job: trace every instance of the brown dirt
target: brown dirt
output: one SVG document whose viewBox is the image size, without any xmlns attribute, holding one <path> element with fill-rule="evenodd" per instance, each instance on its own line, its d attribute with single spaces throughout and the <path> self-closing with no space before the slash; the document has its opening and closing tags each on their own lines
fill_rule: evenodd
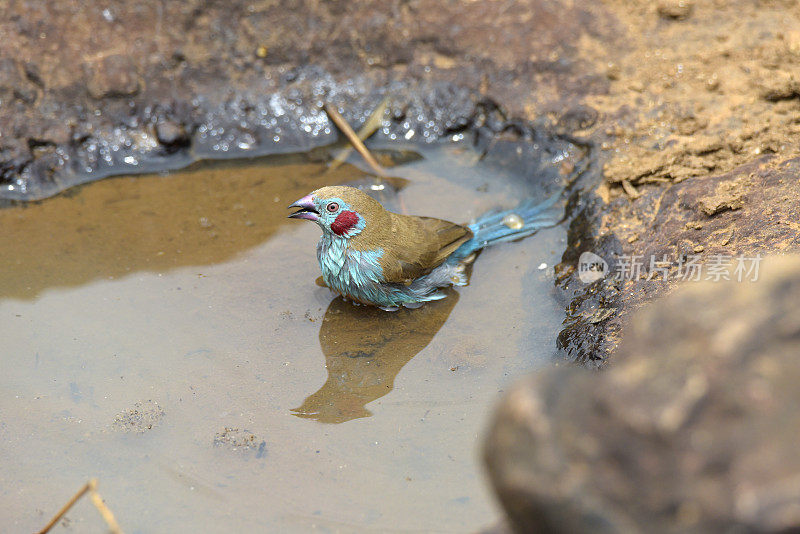
<svg viewBox="0 0 800 534">
<path fill-rule="evenodd" d="M 795 139 L 800 130 L 800 102 L 797 76 L 800 60 L 800 7 L 790 2 L 704 1 L 683 0 L 681 4 L 687 6 L 685 17 L 666 16 L 671 2 L 621 2 L 609 0 L 603 4 L 614 12 L 626 32 L 629 53 L 617 55 L 610 51 L 606 74 L 610 81 L 608 94 L 587 97 L 587 102 L 607 116 L 627 116 L 601 125 L 609 139 L 601 147 L 609 154 L 602 170 L 613 195 L 621 190 L 617 186 L 625 181 L 633 185 L 673 183 L 692 177 L 728 171 L 763 154 L 771 153 L 790 157 L 800 151 Z"/>
<path fill-rule="evenodd" d="M 690 1 L 630 2 L 607 0 L 602 5 L 614 14 L 625 34 L 623 49 L 615 49 L 599 41 L 587 41 L 580 54 L 598 68 L 603 65 L 610 85 L 607 93 L 588 95 L 584 102 L 598 111 L 600 120 L 583 134 L 599 145 L 603 179 L 573 225 L 570 246 L 559 269 L 560 283 L 571 300 L 560 342 L 569 358 L 601 366 L 617 345 L 619 329 L 633 310 L 678 285 L 677 266 L 688 255 L 699 254 L 703 264 L 719 254 L 732 256 L 789 251 L 800 249 L 800 228 L 797 224 L 798 187 L 797 181 L 800 123 L 800 100 L 796 84 L 800 55 L 800 8 L 793 2 Z M 590 289 L 578 282 L 574 271 L 579 253 L 589 250 L 602 254 L 612 265 L 623 257 L 642 256 L 645 266 L 641 279 L 597 282 Z M 647 279 L 651 254 L 660 259 L 665 253 L 670 261 L 668 281 Z M 588 320 L 602 310 L 601 321 Z"/>
<path fill-rule="evenodd" d="M 121 173 L 139 173 L 183 166 L 196 159 L 305 150 L 336 141 L 336 131 L 318 107 L 324 100 L 339 105 L 349 122 L 361 122 L 385 95 L 391 96 L 383 136 L 404 136 L 413 129 L 416 141 L 428 141 L 491 122 L 493 131 L 503 131 L 507 118 L 539 114 L 545 109 L 568 113 L 587 92 L 604 92 L 608 82 L 575 54 L 584 35 L 611 40 L 616 34 L 613 17 L 596 7 L 579 7 L 570 2 L 544 3 L 534 0 L 504 3 L 379 0 L 364 2 L 243 2 L 179 2 L 110 0 L 101 7 L 42 0 L 20 1 L 0 0 L 3 17 L 0 23 L 0 130 L 0 198 L 39 199 L 81 182 Z"/>
</svg>

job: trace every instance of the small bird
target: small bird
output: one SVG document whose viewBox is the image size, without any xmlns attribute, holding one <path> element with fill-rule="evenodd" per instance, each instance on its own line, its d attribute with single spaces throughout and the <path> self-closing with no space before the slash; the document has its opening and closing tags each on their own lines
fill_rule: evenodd
<svg viewBox="0 0 800 534">
<path fill-rule="evenodd" d="M 317 248 L 317 256 L 325 285 L 355 303 L 373 305 L 388 311 L 394 311 L 401 307 L 416 308 L 427 302 L 446 297 L 440 288 L 466 285 L 468 281 L 466 270 L 478 251 L 490 245 L 529 236 L 537 230 L 560 223 L 563 210 L 554 208 L 560 194 L 538 204 L 531 200 L 521 203 L 516 210 L 488 212 L 469 224 L 458 224 L 436 218 L 396 214 L 384 209 L 380 203 L 359 189 L 346 186 L 328 186 L 316 190 L 293 203 L 288 208 L 300 208 L 288 217 L 315 221 L 322 228 L 322 236 Z"/>
</svg>

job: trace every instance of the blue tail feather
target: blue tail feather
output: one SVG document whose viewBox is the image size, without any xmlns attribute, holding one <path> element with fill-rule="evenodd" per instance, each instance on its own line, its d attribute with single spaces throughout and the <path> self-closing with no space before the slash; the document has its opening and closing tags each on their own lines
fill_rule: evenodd
<svg viewBox="0 0 800 534">
<path fill-rule="evenodd" d="M 533 198 L 524 201 L 514 209 L 502 211 L 490 211 L 477 218 L 469 227 L 473 233 L 473 238 L 465 243 L 450 256 L 455 260 L 460 261 L 477 251 L 488 246 L 503 242 L 515 240 L 531 235 L 541 229 L 557 225 L 564 217 L 564 207 L 560 201 L 563 193 L 559 192 L 542 202 L 538 202 Z M 520 228 L 514 228 L 506 224 L 506 217 L 517 215 L 523 224 Z"/>
</svg>

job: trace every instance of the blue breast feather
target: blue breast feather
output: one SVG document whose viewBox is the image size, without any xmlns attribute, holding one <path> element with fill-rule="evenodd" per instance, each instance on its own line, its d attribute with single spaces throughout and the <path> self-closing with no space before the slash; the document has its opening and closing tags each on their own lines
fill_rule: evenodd
<svg viewBox="0 0 800 534">
<path fill-rule="evenodd" d="M 428 301 L 436 300 L 446 297 L 437 289 L 451 285 L 466 285 L 466 279 L 463 266 L 456 263 L 445 262 L 430 273 L 408 284 L 386 283 L 379 261 L 383 254 L 383 250 L 361 251 L 348 250 L 347 239 L 333 236 L 324 235 L 318 246 L 317 254 L 324 281 L 328 287 L 355 301 L 368 302 L 389 310 L 396 309 L 401 306 L 415 308 Z"/>
</svg>

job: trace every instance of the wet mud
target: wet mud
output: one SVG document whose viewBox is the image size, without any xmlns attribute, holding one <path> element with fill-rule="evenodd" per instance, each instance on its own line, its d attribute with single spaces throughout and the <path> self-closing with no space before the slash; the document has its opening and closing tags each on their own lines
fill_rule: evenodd
<svg viewBox="0 0 800 534">
<path fill-rule="evenodd" d="M 487 124 L 500 132 L 506 122 L 557 110 L 558 117 L 569 111 L 581 95 L 604 90 L 606 78 L 594 74 L 572 53 L 581 39 L 613 35 L 613 21 L 599 9 L 559 3 L 551 7 L 532 1 L 508 4 L 502 11 L 481 3 L 379 1 L 351 5 L 346 2 L 186 2 L 178 4 L 116 0 L 100 6 L 40 1 L 4 0 L 0 31 L 5 37 L 0 48 L 0 198 L 27 199 L 46 197 L 75 184 L 115 174 L 148 172 L 178 168 L 200 158 L 224 158 L 303 151 L 335 141 L 338 133 L 320 107 L 325 101 L 336 105 L 351 124 L 360 124 L 386 95 L 391 99 L 379 137 L 426 143 Z"/>
<path fill-rule="evenodd" d="M 566 357 L 593 366 L 605 365 L 619 342 L 621 328 L 641 306 L 673 290 L 680 283 L 679 268 L 689 258 L 705 265 L 737 258 L 800 250 L 800 228 L 795 225 L 798 189 L 795 172 L 800 151 L 796 141 L 800 126 L 800 100 L 792 89 L 800 58 L 800 10 L 792 2 L 607 2 L 603 4 L 614 12 L 626 35 L 627 48 L 615 51 L 607 48 L 588 52 L 607 59 L 608 93 L 586 97 L 586 104 L 598 112 L 600 119 L 581 135 L 594 140 L 595 156 L 601 170 L 597 187 L 585 197 L 570 228 L 570 243 L 559 268 L 558 283 L 569 300 L 565 329 L 558 338 Z M 612 268 L 636 258 L 644 264 L 640 273 L 620 280 L 606 278 L 588 285 L 580 281 L 576 271 L 580 254 L 588 250 L 602 256 Z"/>
</svg>

